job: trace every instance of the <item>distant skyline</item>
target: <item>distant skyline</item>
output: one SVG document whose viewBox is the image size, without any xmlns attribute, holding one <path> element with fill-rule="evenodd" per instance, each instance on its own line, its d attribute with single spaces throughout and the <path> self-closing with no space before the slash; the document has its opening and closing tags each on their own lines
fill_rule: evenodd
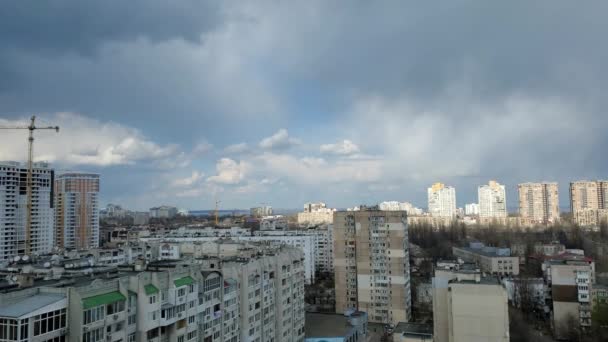
<svg viewBox="0 0 608 342">
<path fill-rule="evenodd" d="M 60 133 L 36 132 L 35 153 L 37 159 L 49 161 L 56 170 L 92 171 L 101 174 L 101 204 L 116 203 L 141 211 L 163 203 L 194 210 L 213 208 L 216 197 L 224 208 L 247 208 L 265 203 L 278 208 L 300 208 L 305 202 L 320 201 L 341 208 L 389 200 L 408 201 L 419 207 L 427 207 L 426 188 L 438 181 L 455 187 L 458 207 L 477 201 L 477 186 L 494 179 L 506 186 L 508 208 L 517 207 L 517 183 L 555 180 L 559 185 L 561 207 L 567 208 L 569 181 L 608 179 L 608 122 L 606 89 L 608 85 L 608 47 L 604 42 L 608 27 L 604 14 L 608 9 L 608 2 L 507 2 L 457 1 L 449 3 L 289 1 L 143 1 L 86 3 L 68 0 L 56 3 L 9 1 L 0 12 L 0 125 L 23 124 L 35 113 L 43 124 L 60 125 Z M 1 131 L 0 136 L 0 160 L 25 160 L 27 131 Z"/>
</svg>

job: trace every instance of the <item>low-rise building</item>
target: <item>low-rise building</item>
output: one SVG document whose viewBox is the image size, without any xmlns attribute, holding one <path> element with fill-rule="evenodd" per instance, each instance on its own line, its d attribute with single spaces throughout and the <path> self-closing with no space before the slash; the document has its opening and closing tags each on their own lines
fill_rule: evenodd
<svg viewBox="0 0 608 342">
<path fill-rule="evenodd" d="M 544 274 L 545 281 L 548 287 L 552 308 L 552 323 L 554 334 L 557 338 L 563 338 L 567 336 L 569 327 L 568 322 L 572 320 L 578 322 L 580 327 L 584 329 L 591 327 L 591 293 L 595 279 L 595 265 L 592 259 L 582 255 L 569 253 L 566 252 L 550 258 L 543 263 L 542 267 Z"/>
<path fill-rule="evenodd" d="M 398 323 L 393 332 L 393 342 L 433 342 L 433 326 L 428 324 L 419 323 L 403 322 Z"/>
<path fill-rule="evenodd" d="M 178 210 L 176 207 L 163 205 L 163 206 L 156 207 L 150 208 L 149 213 L 149 217 L 152 218 L 172 218 L 176 216 L 178 212 Z"/>
<path fill-rule="evenodd" d="M 367 313 L 359 311 L 354 311 L 347 314 L 306 313 L 306 335 L 305 342 L 322 342 L 326 341 L 337 342 L 365 342 L 368 334 L 367 319 Z"/>
<path fill-rule="evenodd" d="M 467 262 L 473 262 L 478 264 L 482 272 L 494 275 L 519 275 L 519 258 L 511 255 L 509 248 L 500 248 L 484 246 L 482 243 L 471 243 L 469 247 L 452 247 L 453 255 Z"/>
</svg>

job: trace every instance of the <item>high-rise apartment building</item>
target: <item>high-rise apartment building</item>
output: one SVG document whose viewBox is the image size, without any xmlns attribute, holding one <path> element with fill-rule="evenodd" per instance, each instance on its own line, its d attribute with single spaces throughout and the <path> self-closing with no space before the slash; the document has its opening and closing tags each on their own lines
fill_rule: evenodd
<svg viewBox="0 0 608 342">
<path fill-rule="evenodd" d="M 595 226 L 604 221 L 608 215 L 608 181 L 601 181 L 578 181 L 570 183 L 570 206 L 575 220 L 579 225 L 586 226 Z"/>
<path fill-rule="evenodd" d="M 441 183 L 434 183 L 428 190 L 428 207 L 430 215 L 437 217 L 454 217 L 456 214 L 456 198 L 455 187 L 447 186 Z"/>
<path fill-rule="evenodd" d="M 304 211 L 297 214 L 297 221 L 299 225 L 309 225 L 311 226 L 323 224 L 331 224 L 333 221 L 333 213 L 337 210 L 332 208 L 327 208 L 325 203 L 321 202 L 316 203 L 306 203 L 304 206 Z"/>
<path fill-rule="evenodd" d="M 522 218 L 529 220 L 533 223 L 552 223 L 559 220 L 560 213 L 559 208 L 558 183 L 542 182 L 544 183 L 524 183 L 518 185 L 519 199 L 519 211 Z"/>
<path fill-rule="evenodd" d="M 57 246 L 68 249 L 85 249 L 99 247 L 99 175 L 90 173 L 66 173 L 58 176 L 55 182 L 55 203 L 56 207 L 55 216 L 55 234 Z"/>
<path fill-rule="evenodd" d="M 282 246 L 265 247 L 243 246 L 237 255 L 209 256 L 195 260 L 149 262 L 147 270 L 120 271 L 106 267 L 107 272 L 93 277 L 77 271 L 61 279 L 47 280 L 38 286 L 35 282 L 25 289 L 16 289 L 0 292 L 0 333 L 0 340 L 11 341 L 158 342 L 168 341 L 187 342 L 203 341 L 218 342 L 257 341 L 261 342 L 304 341 L 305 332 L 304 285 L 301 252 L 293 248 Z"/>
<path fill-rule="evenodd" d="M 465 205 L 465 215 L 470 216 L 475 216 L 479 215 L 480 210 L 479 205 L 478 203 L 471 203 Z"/>
<path fill-rule="evenodd" d="M 402 211 L 380 211 L 375 208 L 362 208 L 358 211 L 339 211 L 334 214 L 334 255 L 336 310 L 339 314 L 357 310 L 368 312 L 370 322 L 393 324 L 409 321 L 411 317 L 411 303 L 407 214 Z"/>
<path fill-rule="evenodd" d="M 14 162 L 1 162 L 0 167 L 0 261 L 9 259 L 15 256 L 26 254 L 26 245 L 29 240 L 31 254 L 41 254 L 50 252 L 54 244 L 53 233 L 54 208 L 53 201 L 53 185 L 54 171 L 45 163 L 37 163 L 33 164 L 32 183 L 32 193 L 31 228 L 29 234 L 26 230 L 27 210 L 27 165 Z"/>
<path fill-rule="evenodd" d="M 482 185 L 478 187 L 479 216 L 483 218 L 502 217 L 506 217 L 507 215 L 505 186 L 500 184 L 497 182 L 492 180 L 486 185 Z"/>
</svg>

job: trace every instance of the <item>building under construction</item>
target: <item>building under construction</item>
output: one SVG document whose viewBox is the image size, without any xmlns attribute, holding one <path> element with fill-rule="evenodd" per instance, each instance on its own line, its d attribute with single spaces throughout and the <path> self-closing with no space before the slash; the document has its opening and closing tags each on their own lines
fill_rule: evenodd
<svg viewBox="0 0 608 342">
<path fill-rule="evenodd" d="M 29 235 L 30 252 L 27 252 L 28 233 L 26 229 L 28 193 L 27 195 L 27 183 L 28 165 L 15 162 L 0 162 L 0 261 L 22 255 L 47 253 L 51 251 L 54 245 L 54 195 L 53 191 L 54 171 L 45 163 L 34 163 L 32 169 L 31 200 L 31 227 Z"/>
</svg>

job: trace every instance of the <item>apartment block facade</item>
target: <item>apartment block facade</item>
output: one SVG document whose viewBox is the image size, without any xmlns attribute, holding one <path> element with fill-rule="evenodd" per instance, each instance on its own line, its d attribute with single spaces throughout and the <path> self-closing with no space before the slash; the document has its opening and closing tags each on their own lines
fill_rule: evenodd
<svg viewBox="0 0 608 342">
<path fill-rule="evenodd" d="M 272 342 L 279 341 L 304 342 L 304 298 L 302 260 L 300 252 L 290 248 L 281 248 L 262 257 L 218 259 L 214 258 L 200 259 L 195 264 L 155 264 L 146 271 L 119 273 L 109 277 L 99 276 L 95 279 L 88 276 L 75 277 L 69 280 L 48 281 L 42 286 L 0 294 L 0 337 L 4 341 L 60 342 L 65 341 L 154 342 L 237 341 Z"/>
<path fill-rule="evenodd" d="M 479 216 L 480 218 L 500 218 L 507 217 L 506 196 L 505 186 L 495 181 L 491 181 L 486 185 L 478 186 Z"/>
<path fill-rule="evenodd" d="M 533 223 L 545 224 L 557 222 L 560 216 L 559 204 L 558 183 L 542 182 L 544 183 L 523 183 L 518 185 L 519 201 L 519 212 L 521 217 Z"/>
<path fill-rule="evenodd" d="M 438 217 L 446 217 L 451 218 L 456 216 L 456 195 L 455 188 L 440 183 L 436 183 L 427 189 L 428 199 L 428 209 L 431 216 Z"/>
<path fill-rule="evenodd" d="M 519 275 L 519 257 L 515 256 L 511 256 L 511 252 L 509 248 L 505 248 L 487 247 L 479 243 L 471 243 L 469 247 L 453 247 L 452 250 L 454 256 L 459 258 L 466 262 L 476 263 L 480 268 L 482 272 L 494 275 Z"/>
<path fill-rule="evenodd" d="M 409 321 L 411 317 L 411 303 L 407 214 L 401 211 L 381 211 L 376 208 L 363 208 L 358 211 L 339 211 L 334 214 L 334 256 L 336 307 L 337 313 L 347 313 L 354 310 L 368 312 L 370 322 L 393 324 Z"/>
<path fill-rule="evenodd" d="M 61 248 L 70 249 L 86 249 L 99 247 L 99 175 L 90 173 L 65 173 L 58 176 L 55 181 L 55 237 L 57 246 Z"/>
<path fill-rule="evenodd" d="M 582 226 L 597 226 L 603 221 L 608 220 L 608 181 L 583 181 L 570 182 L 570 206 L 576 222 Z"/>
<path fill-rule="evenodd" d="M 15 162 L 1 162 L 0 167 L 0 261 L 8 260 L 16 256 L 25 255 L 28 241 L 31 254 L 40 254 L 49 253 L 54 245 L 54 236 L 53 232 L 54 220 L 53 185 L 54 171 L 45 163 L 37 163 L 33 164 L 32 183 L 31 231 L 26 232 L 27 208 L 27 165 Z"/>
<path fill-rule="evenodd" d="M 433 341 L 440 342 L 455 342 L 486 341 L 505 342 L 509 341 L 509 330 L 508 299 L 506 289 L 494 278 L 484 278 L 478 270 L 453 270 L 436 268 L 432 281 L 433 301 Z"/>
</svg>

